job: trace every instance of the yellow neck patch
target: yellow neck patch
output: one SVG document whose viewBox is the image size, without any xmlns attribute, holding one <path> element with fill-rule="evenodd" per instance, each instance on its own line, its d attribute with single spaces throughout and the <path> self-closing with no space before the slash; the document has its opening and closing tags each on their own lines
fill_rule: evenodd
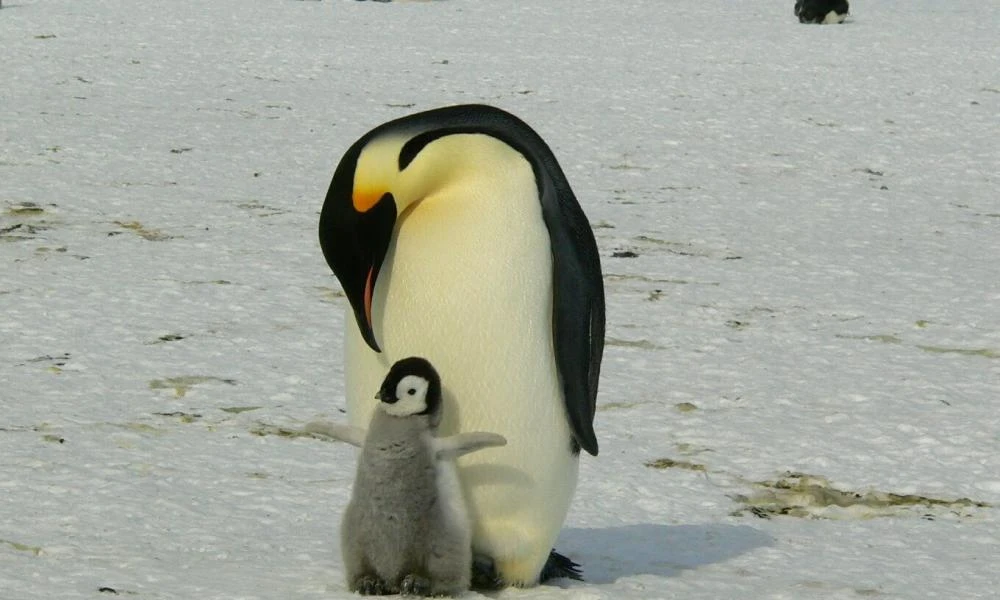
<svg viewBox="0 0 1000 600">
<path fill-rule="evenodd" d="M 398 153 L 407 139 L 399 136 L 378 137 L 367 145 L 359 155 L 355 170 L 352 200 L 355 210 L 361 213 L 367 212 L 378 203 L 385 194 L 391 191 L 395 194 L 394 186 L 398 178 Z"/>
</svg>

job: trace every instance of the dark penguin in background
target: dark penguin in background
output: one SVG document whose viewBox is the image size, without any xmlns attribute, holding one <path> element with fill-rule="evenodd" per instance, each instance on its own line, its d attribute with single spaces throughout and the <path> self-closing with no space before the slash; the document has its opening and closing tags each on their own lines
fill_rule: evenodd
<svg viewBox="0 0 1000 600">
<path fill-rule="evenodd" d="M 849 5 L 847 0 L 797 0 L 793 11 L 801 23 L 812 24 L 836 24 L 843 23 L 849 12 Z"/>
</svg>

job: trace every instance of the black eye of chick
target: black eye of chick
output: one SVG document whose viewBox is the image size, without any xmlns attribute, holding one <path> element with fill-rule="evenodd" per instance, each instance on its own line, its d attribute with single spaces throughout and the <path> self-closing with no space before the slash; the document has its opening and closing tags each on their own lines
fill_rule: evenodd
<svg viewBox="0 0 1000 600">
<path fill-rule="evenodd" d="M 407 394 L 411 396 L 416 394 L 416 389 L 413 388 L 409 388 L 407 391 Z"/>
</svg>

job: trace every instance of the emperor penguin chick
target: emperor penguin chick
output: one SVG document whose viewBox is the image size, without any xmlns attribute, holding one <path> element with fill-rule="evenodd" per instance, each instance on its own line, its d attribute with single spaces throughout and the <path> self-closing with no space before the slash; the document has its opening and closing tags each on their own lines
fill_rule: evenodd
<svg viewBox="0 0 1000 600">
<path fill-rule="evenodd" d="M 393 364 L 376 397 L 380 402 L 366 433 L 349 426 L 334 426 L 327 434 L 361 447 L 354 488 L 341 524 L 341 544 L 349 588 L 361 594 L 458 595 L 469 589 L 472 558 L 471 527 L 455 464 L 456 457 L 487 447 L 506 445 L 506 438 L 497 434 L 480 432 L 464 433 L 441 439 L 435 435 L 441 417 L 442 399 L 440 378 L 431 364 L 423 358 L 409 357 Z"/>
</svg>

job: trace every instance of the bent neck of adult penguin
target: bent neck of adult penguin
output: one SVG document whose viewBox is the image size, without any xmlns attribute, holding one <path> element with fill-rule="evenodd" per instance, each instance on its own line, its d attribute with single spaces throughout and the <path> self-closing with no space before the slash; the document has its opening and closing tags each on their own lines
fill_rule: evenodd
<svg viewBox="0 0 1000 600">
<path fill-rule="evenodd" d="M 390 155 L 397 155 L 404 142 L 398 138 L 389 139 L 372 145 L 360 158 L 356 186 L 364 185 L 365 180 L 375 176 L 385 182 L 387 191 L 391 192 L 397 204 L 397 211 L 401 215 L 429 198 L 447 198 L 465 202 L 478 199 L 503 197 L 504 188 L 515 186 L 520 189 L 529 177 L 531 186 L 535 185 L 533 172 L 526 158 L 507 144 L 489 135 L 474 133 L 457 133 L 442 136 L 428 143 L 402 170 L 390 175 L 384 167 Z"/>
<path fill-rule="evenodd" d="M 490 382 L 516 377 L 519 385 L 510 393 L 526 395 L 559 394 L 538 378 L 522 381 L 520 374 L 526 369 L 551 367 L 552 337 L 544 333 L 551 330 L 552 295 L 550 242 L 544 224 L 535 175 L 529 160 L 501 140 L 482 134 L 452 134 L 430 141 L 390 183 L 400 217 L 372 296 L 372 321 L 383 352 L 375 356 L 353 328 L 347 330 L 347 377 L 357 403 L 358 424 L 364 423 L 373 407 L 366 399 L 384 375 L 386 363 L 410 355 L 430 356 L 446 384 L 441 431 L 454 434 L 469 417 L 472 427 L 491 428 L 503 413 L 503 404 L 484 410 L 485 420 L 478 421 L 468 413 L 463 416 L 452 395 L 474 398 L 497 393 Z M 499 353 L 506 357 L 498 364 L 476 358 Z"/>
</svg>

